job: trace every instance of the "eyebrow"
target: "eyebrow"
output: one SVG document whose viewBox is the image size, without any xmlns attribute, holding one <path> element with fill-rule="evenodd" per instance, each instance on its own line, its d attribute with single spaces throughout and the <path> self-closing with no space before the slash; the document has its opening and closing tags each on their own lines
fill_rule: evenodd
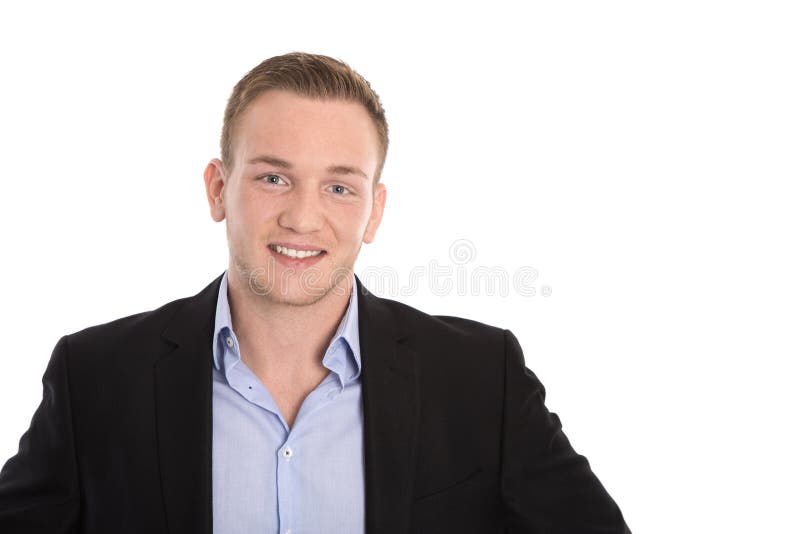
<svg viewBox="0 0 800 534">
<path fill-rule="evenodd" d="M 258 163 L 264 163 L 286 169 L 292 169 L 292 164 L 285 160 L 274 156 L 266 155 L 262 155 L 252 158 L 247 162 L 251 164 Z M 326 168 L 326 172 L 343 175 L 356 174 L 362 176 L 364 179 L 368 179 L 367 174 L 359 168 L 346 165 L 332 165 Z"/>
</svg>

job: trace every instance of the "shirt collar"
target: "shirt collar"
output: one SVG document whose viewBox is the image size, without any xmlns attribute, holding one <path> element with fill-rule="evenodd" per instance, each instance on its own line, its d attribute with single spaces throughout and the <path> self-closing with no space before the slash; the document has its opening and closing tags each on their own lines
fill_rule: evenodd
<svg viewBox="0 0 800 534">
<path fill-rule="evenodd" d="M 335 373 L 339 380 L 341 388 L 360 377 L 361 369 L 360 346 L 359 340 L 357 288 L 355 276 L 353 276 L 350 298 L 348 306 L 327 349 L 322 361 L 323 365 Z M 214 338 L 212 342 L 212 352 L 213 362 L 216 369 L 224 372 L 227 368 L 225 354 L 230 353 L 234 362 L 240 360 L 239 345 L 233 330 L 228 297 L 228 270 L 226 270 L 222 278 L 218 295 L 215 315 Z M 232 342 L 227 342 L 229 336 Z"/>
</svg>

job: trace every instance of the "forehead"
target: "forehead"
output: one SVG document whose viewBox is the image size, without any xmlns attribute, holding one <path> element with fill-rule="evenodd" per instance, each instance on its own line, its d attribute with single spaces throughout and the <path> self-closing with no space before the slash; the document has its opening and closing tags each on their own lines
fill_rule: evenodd
<svg viewBox="0 0 800 534">
<path fill-rule="evenodd" d="M 360 103 L 340 100 L 322 100 L 305 97 L 283 90 L 270 90 L 261 94 L 253 100 L 239 117 L 235 138 L 236 161 L 242 162 L 266 152 L 297 163 L 305 162 L 311 165 L 329 165 L 333 159 L 338 164 L 348 164 L 360 166 L 373 174 L 377 165 L 378 141 L 376 129 L 366 109 Z"/>
</svg>

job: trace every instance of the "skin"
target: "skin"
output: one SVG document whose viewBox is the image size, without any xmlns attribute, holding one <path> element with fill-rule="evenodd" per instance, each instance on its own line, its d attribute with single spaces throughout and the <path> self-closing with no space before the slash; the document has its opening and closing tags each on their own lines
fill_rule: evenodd
<svg viewBox="0 0 800 534">
<path fill-rule="evenodd" d="M 327 346 L 348 306 L 354 265 L 362 243 L 371 243 L 381 221 L 386 197 L 386 185 L 373 183 L 379 156 L 379 144 L 374 124 L 362 104 L 333 100 L 323 101 L 310 99 L 282 90 L 268 90 L 257 97 L 239 117 L 234 134 L 233 160 L 226 169 L 218 158 L 210 161 L 205 170 L 204 179 L 211 216 L 216 223 L 225 220 L 229 247 L 228 295 L 234 331 L 239 342 L 242 359 L 267 387 L 290 426 L 303 400 L 329 372 L 321 363 Z M 276 261 L 266 245 L 277 242 L 307 245 L 326 251 L 313 266 L 306 268 L 290 268 Z M 287 161 L 291 169 L 255 159 L 267 155 Z M 358 168 L 367 175 L 330 171 L 331 166 Z"/>
</svg>

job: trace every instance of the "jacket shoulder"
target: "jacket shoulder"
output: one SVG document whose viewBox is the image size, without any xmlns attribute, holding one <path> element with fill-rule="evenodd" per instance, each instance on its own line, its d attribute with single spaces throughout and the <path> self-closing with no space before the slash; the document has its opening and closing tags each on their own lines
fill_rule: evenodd
<svg viewBox="0 0 800 534">
<path fill-rule="evenodd" d="M 164 341 L 162 335 L 178 313 L 185 309 L 193 311 L 180 319 L 194 321 L 201 320 L 210 313 L 212 313 L 222 275 L 220 275 L 197 294 L 169 301 L 154 309 L 133 314 L 104 323 L 90 326 L 63 336 L 74 353 L 125 353 L 134 348 L 139 351 L 163 347 Z"/>
<path fill-rule="evenodd" d="M 124 343 L 129 340 L 141 340 L 143 336 L 159 334 L 169 321 L 189 298 L 187 297 L 168 302 L 155 309 L 141 312 L 115 319 L 105 323 L 90 326 L 66 335 L 68 343 L 72 345 L 85 345 L 94 346 L 112 343 Z"/>
<path fill-rule="evenodd" d="M 398 321 L 398 327 L 404 337 L 414 338 L 431 341 L 436 340 L 436 344 L 461 345 L 474 349 L 491 348 L 496 350 L 499 343 L 504 343 L 504 337 L 505 329 L 479 321 L 459 316 L 429 314 L 402 302 L 384 298 L 379 298 L 385 305 L 391 309 Z"/>
</svg>

